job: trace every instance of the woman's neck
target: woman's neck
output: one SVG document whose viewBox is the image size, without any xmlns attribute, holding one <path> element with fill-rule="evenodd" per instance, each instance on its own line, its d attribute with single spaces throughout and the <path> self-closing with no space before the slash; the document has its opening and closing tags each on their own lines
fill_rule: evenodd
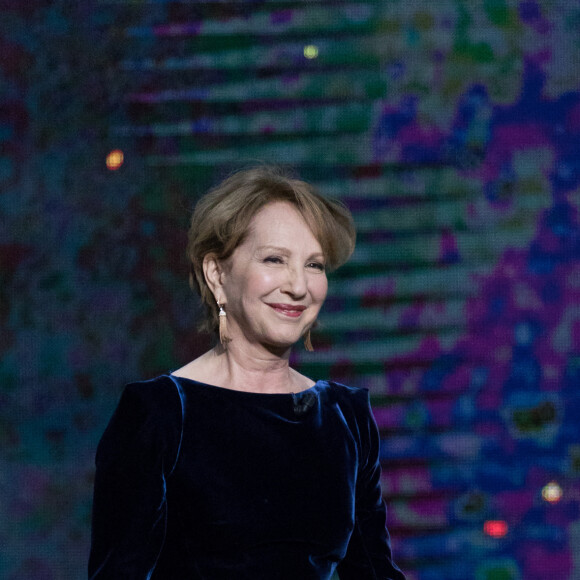
<svg viewBox="0 0 580 580">
<path fill-rule="evenodd" d="M 265 349 L 234 345 L 232 340 L 225 350 L 220 344 L 173 374 L 230 389 L 244 391 L 270 393 L 290 393 L 302 391 L 312 386 L 313 382 L 296 371 L 289 367 L 289 349 L 280 356 Z"/>
<path fill-rule="evenodd" d="M 289 365 L 289 349 L 280 356 L 265 349 L 246 345 L 240 347 L 231 341 L 225 350 L 220 346 L 213 349 L 216 371 L 220 373 L 220 378 L 231 388 L 238 390 L 271 393 L 282 393 L 295 392 L 300 389 L 299 374 L 292 370 Z"/>
</svg>

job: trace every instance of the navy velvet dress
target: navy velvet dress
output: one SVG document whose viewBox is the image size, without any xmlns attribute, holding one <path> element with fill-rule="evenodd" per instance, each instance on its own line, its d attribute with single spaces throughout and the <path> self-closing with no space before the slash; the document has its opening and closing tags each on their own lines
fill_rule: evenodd
<svg viewBox="0 0 580 580">
<path fill-rule="evenodd" d="M 380 488 L 379 434 L 370 411 L 367 391 L 321 380 L 300 395 L 251 393 L 222 388 L 166 374 L 153 380 L 128 384 L 97 450 L 89 576 L 94 579 L 213 580 L 328 580 L 336 569 L 342 580 L 404 580 L 404 576 L 392 561 Z M 297 398 L 307 401 L 306 408 L 297 408 Z"/>
</svg>

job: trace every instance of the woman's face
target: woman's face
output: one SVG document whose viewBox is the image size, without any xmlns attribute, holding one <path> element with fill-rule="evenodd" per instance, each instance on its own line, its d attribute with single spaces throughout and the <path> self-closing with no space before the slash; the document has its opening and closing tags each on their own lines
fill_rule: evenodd
<svg viewBox="0 0 580 580">
<path fill-rule="evenodd" d="M 228 334 L 233 341 L 244 341 L 265 346 L 271 350 L 284 351 L 296 342 L 314 323 L 327 294 L 327 279 L 325 271 L 325 259 L 320 245 L 298 211 L 288 202 L 274 202 L 267 205 L 252 219 L 246 238 L 223 265 L 223 270 L 220 277 L 222 294 L 225 299 L 228 325 Z"/>
</svg>

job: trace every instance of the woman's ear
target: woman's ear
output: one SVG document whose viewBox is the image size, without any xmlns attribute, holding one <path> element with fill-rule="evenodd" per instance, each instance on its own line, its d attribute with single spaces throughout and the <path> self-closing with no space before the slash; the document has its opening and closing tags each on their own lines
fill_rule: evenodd
<svg viewBox="0 0 580 580">
<path fill-rule="evenodd" d="M 216 301 L 222 303 L 224 299 L 222 288 L 222 278 L 223 270 L 220 262 L 214 254 L 205 254 L 203 261 L 203 272 L 207 284 L 213 294 Z"/>
</svg>

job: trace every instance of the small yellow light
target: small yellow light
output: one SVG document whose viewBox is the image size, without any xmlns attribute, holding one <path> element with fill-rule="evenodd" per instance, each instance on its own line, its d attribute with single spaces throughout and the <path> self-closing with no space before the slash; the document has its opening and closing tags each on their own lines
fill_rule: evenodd
<svg viewBox="0 0 580 580">
<path fill-rule="evenodd" d="M 557 503 L 562 497 L 563 492 L 561 487 L 556 481 L 551 481 L 543 487 L 542 492 L 542 496 L 544 500 L 550 503 Z"/>
<path fill-rule="evenodd" d="M 317 57 L 319 53 L 319 50 L 317 46 L 313 45 L 308 45 L 304 47 L 304 56 L 308 59 L 313 59 Z"/>
<path fill-rule="evenodd" d="M 115 149 L 108 154 L 106 160 L 106 165 L 109 170 L 113 171 L 119 169 L 123 163 L 124 159 L 124 155 L 122 151 L 118 149 Z"/>
</svg>

